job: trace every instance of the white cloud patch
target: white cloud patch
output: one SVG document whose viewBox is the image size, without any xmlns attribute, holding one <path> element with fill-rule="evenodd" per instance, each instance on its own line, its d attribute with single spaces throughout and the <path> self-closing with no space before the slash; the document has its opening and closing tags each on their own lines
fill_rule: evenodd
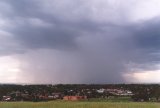
<svg viewBox="0 0 160 108">
<path fill-rule="evenodd" d="M 138 72 L 134 72 L 127 74 L 124 75 L 124 78 L 131 83 L 160 83 L 160 78 L 159 80 L 160 74 L 160 70 L 155 70 L 157 71 L 146 71 Z M 133 80 L 130 80 L 131 79 Z"/>
<path fill-rule="evenodd" d="M 13 58 L 14 57 L 8 56 L 3 56 L 5 57 L 0 57 L 0 83 L 18 83 L 19 81 L 18 82 L 19 77 L 18 76 L 21 71 L 20 68 L 20 62 Z"/>
</svg>

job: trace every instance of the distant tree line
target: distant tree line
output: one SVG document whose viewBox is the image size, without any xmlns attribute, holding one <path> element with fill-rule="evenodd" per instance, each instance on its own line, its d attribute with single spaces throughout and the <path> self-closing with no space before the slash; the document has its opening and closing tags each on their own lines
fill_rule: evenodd
<svg viewBox="0 0 160 108">
<path fill-rule="evenodd" d="M 134 95 L 130 97 L 135 101 L 159 101 L 160 99 L 160 85 L 156 84 L 67 84 L 49 85 L 19 85 L 5 84 L 1 84 L 0 87 L 0 99 L 4 98 L 2 97 L 10 94 L 13 92 L 17 91 L 22 93 L 26 93 L 26 91 L 29 95 L 35 97 L 32 99 L 36 99 L 35 94 L 50 94 L 55 92 L 56 93 L 58 92 L 63 94 L 66 95 L 84 95 L 88 97 L 89 98 L 95 98 L 104 97 L 112 95 L 113 94 L 106 93 L 100 94 L 95 91 L 102 88 L 106 89 L 108 88 L 111 89 L 124 89 L 132 91 Z"/>
</svg>

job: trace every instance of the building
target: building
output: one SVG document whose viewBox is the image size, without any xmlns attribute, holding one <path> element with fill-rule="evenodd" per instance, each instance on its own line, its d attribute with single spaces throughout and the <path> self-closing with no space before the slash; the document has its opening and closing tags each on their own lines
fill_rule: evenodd
<svg viewBox="0 0 160 108">
<path fill-rule="evenodd" d="M 3 96 L 2 101 L 11 101 L 12 97 L 11 99 L 11 96 Z"/>
</svg>

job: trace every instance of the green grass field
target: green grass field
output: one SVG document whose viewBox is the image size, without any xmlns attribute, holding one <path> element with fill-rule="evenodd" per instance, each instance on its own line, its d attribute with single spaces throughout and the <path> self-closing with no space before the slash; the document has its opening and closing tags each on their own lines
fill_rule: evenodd
<svg viewBox="0 0 160 108">
<path fill-rule="evenodd" d="M 54 101 L 50 102 L 35 102 L 37 103 L 31 102 L 1 102 L 0 104 L 0 108 L 160 108 L 160 103 L 143 103 L 127 102 L 80 102 L 76 101 L 78 102 L 74 102 L 58 101 Z"/>
</svg>

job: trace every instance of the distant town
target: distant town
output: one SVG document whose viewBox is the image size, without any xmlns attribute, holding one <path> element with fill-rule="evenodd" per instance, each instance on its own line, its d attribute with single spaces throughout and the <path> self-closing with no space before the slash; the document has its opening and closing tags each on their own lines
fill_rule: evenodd
<svg viewBox="0 0 160 108">
<path fill-rule="evenodd" d="M 32 102 L 46 101 L 61 100 L 70 101 L 85 100 L 87 101 L 91 99 L 115 99 L 120 97 L 121 98 L 126 98 L 130 100 L 131 101 L 137 101 L 142 102 L 147 101 L 156 102 L 160 102 L 160 85 L 156 84 L 108 84 L 101 85 L 95 84 L 85 85 L 87 84 L 70 84 L 62 85 L 64 84 L 52 85 L 19 85 L 5 84 L 1 84 L 0 87 L 0 100 L 3 101 L 9 102 L 18 101 L 34 101 Z"/>
</svg>

